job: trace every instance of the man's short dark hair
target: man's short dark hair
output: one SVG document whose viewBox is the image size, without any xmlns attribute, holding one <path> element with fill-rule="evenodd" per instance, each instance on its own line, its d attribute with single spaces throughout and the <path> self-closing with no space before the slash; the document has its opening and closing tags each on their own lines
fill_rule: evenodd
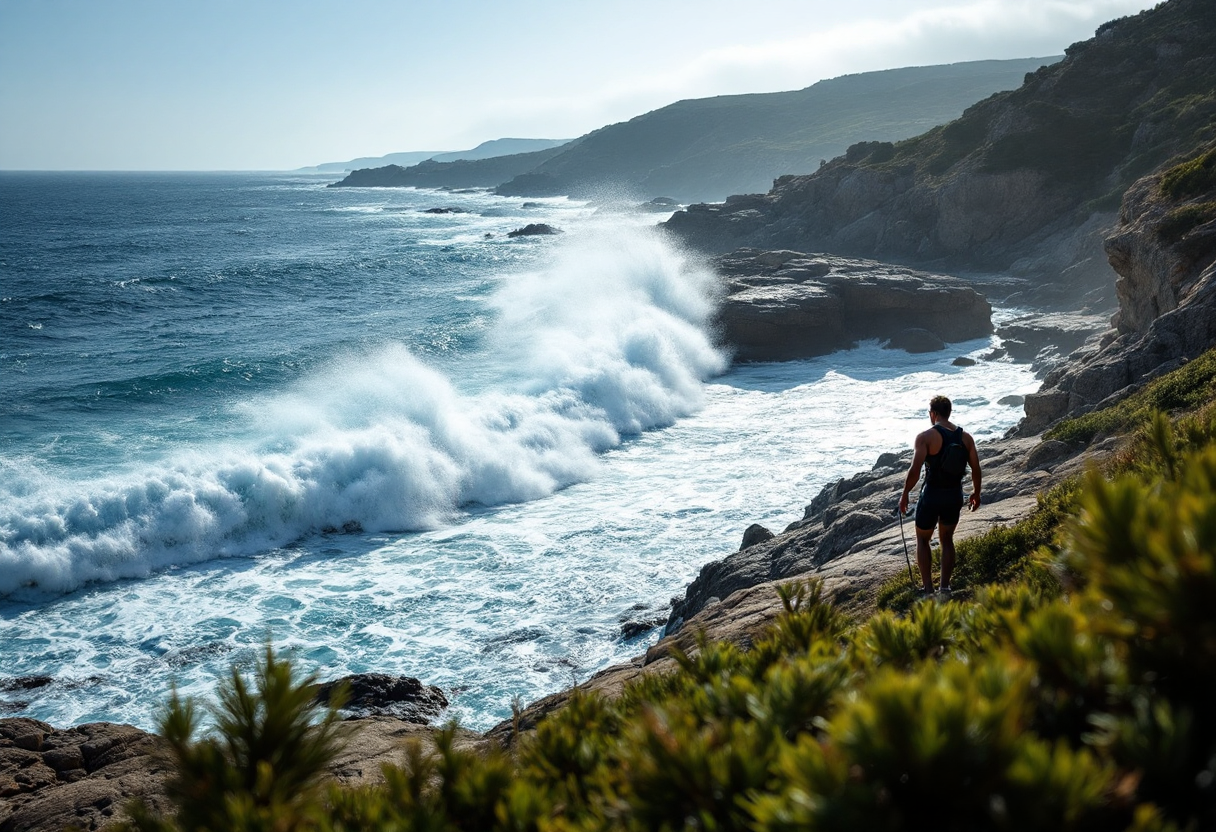
<svg viewBox="0 0 1216 832">
<path fill-rule="evenodd" d="M 932 398 L 930 402 L 930 410 L 945 419 L 949 419 L 952 409 L 952 404 L 949 398 L 939 395 Z"/>
</svg>

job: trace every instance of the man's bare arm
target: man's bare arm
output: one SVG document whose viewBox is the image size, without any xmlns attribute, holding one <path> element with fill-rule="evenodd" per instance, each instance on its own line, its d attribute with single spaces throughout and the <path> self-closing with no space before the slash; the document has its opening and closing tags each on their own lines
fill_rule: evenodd
<svg viewBox="0 0 1216 832">
<path fill-rule="evenodd" d="M 928 434 L 922 433 L 917 436 L 914 446 L 914 456 L 907 475 L 904 488 L 899 503 L 899 513 L 907 514 L 909 495 L 919 479 L 921 470 L 928 452 Z"/>
<path fill-rule="evenodd" d="M 972 492 L 968 501 L 970 510 L 974 511 L 979 507 L 981 500 L 981 491 L 982 473 L 975 441 L 969 434 L 963 433 L 969 452 L 969 465 L 971 470 Z"/>
</svg>

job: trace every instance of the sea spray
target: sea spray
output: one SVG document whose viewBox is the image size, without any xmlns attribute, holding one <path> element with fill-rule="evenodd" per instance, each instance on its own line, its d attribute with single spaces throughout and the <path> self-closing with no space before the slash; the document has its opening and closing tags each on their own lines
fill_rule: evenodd
<svg viewBox="0 0 1216 832">
<path fill-rule="evenodd" d="M 316 532 L 333 530 L 402 531 L 435 528 L 468 504 L 493 505 L 535 499 L 594 474 L 597 456 L 627 435 L 670 424 L 700 405 L 703 381 L 726 367 L 708 332 L 716 286 L 712 274 L 691 264 L 652 231 L 591 226 L 562 240 L 546 268 L 505 277 L 492 303 L 498 317 L 488 343 L 510 376 L 471 394 L 396 343 L 341 360 L 286 390 L 249 399 L 235 408 L 250 427 L 243 438 L 220 445 L 171 449 L 162 460 L 83 483 L 49 475 L 31 460 L 5 462 L 6 483 L 0 506 L 0 596 L 30 587 L 43 592 L 67 592 L 85 583 L 143 576 L 157 569 L 224 556 L 256 554 Z"/>
</svg>

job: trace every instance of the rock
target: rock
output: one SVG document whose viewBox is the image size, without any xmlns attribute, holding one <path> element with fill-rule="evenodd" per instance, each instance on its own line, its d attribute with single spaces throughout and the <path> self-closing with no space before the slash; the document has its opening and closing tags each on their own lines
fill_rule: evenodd
<svg viewBox="0 0 1216 832">
<path fill-rule="evenodd" d="M 996 335 L 1007 342 L 1015 340 L 1032 357 L 1046 347 L 1054 347 L 1061 355 L 1066 355 L 1084 344 L 1087 339 L 1108 329 L 1108 315 L 1056 312 L 1023 316 L 1004 323 L 997 328 Z"/>
<path fill-rule="evenodd" d="M 740 549 L 745 549 L 762 542 L 772 539 L 774 536 L 770 530 L 759 524 L 752 524 L 745 530 Z"/>
<path fill-rule="evenodd" d="M 712 261 L 728 292 L 718 313 L 722 338 L 735 349 L 739 360 L 781 360 L 826 354 L 866 338 L 891 339 L 913 322 L 947 340 L 967 340 L 991 333 L 991 307 L 983 296 L 957 279 L 875 262 L 786 250 L 770 251 L 741 249 Z"/>
<path fill-rule="evenodd" d="M 1026 471 L 1044 467 L 1065 457 L 1072 453 L 1073 449 L 1069 444 L 1055 440 L 1047 440 L 1042 442 L 1031 451 L 1026 460 L 1025 465 Z"/>
<path fill-rule="evenodd" d="M 512 238 L 527 236 L 535 236 L 554 235 L 563 233 L 560 229 L 545 223 L 530 223 L 519 229 L 508 232 L 507 237 Z"/>
<path fill-rule="evenodd" d="M 6 692 L 13 691 L 22 691 L 40 688 L 49 685 L 54 681 L 53 677 L 45 675 L 28 675 L 30 676 L 13 677 L 0 679 L 0 691 Z"/>
<path fill-rule="evenodd" d="M 627 619 L 621 621 L 620 626 L 621 637 L 625 640 L 629 640 L 649 632 L 665 624 L 667 620 L 667 615 L 655 615 L 642 619 Z"/>
<path fill-rule="evenodd" d="M 422 213 L 433 214 L 460 214 L 467 213 L 464 209 L 456 207 L 436 207 L 432 208 L 426 209 Z"/>
<path fill-rule="evenodd" d="M 349 697 L 341 710 L 352 718 L 374 716 L 390 716 L 408 722 L 427 724 L 439 717 L 448 706 L 448 701 L 439 687 L 425 685 L 415 678 L 376 673 L 352 675 L 318 685 L 316 700 L 325 705 L 341 683 L 349 686 Z"/>
<path fill-rule="evenodd" d="M 1068 409 L 1069 397 L 1068 392 L 1058 391 L 1043 391 L 1025 396 L 1024 406 L 1026 415 L 1019 427 L 1019 434 L 1035 433 L 1040 432 L 1065 415 Z"/>
<path fill-rule="evenodd" d="M 71 827 L 93 830 L 120 820 L 123 807 L 133 798 L 139 797 L 158 812 L 169 808 L 164 792 L 165 764 L 159 753 L 160 741 L 154 736 L 128 725 L 93 723 L 61 730 L 34 719 L 0 719 L 0 797 L 0 828 L 7 832 L 21 830 L 56 830 Z"/>
<path fill-rule="evenodd" d="M 634 206 L 633 210 L 644 213 L 669 213 L 676 209 L 679 205 L 677 201 L 673 199 L 665 197 L 657 197 L 647 202 Z"/>
<path fill-rule="evenodd" d="M 1023 406 L 1026 397 L 1018 395 L 1008 395 L 1003 397 L 998 400 L 998 404 L 1009 406 Z"/>
<path fill-rule="evenodd" d="M 974 359 L 964 356 L 958 356 L 952 362 L 952 366 L 957 366 L 964 367 L 975 366 L 978 362 Z"/>
<path fill-rule="evenodd" d="M 915 354 L 939 351 L 945 349 L 945 343 L 934 333 L 924 328 L 907 328 L 895 333 L 883 347 L 887 349 L 902 349 L 909 353 Z"/>
</svg>

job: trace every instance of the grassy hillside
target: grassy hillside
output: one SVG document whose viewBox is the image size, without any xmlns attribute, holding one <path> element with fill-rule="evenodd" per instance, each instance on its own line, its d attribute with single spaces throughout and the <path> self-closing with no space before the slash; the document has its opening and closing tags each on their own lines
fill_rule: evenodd
<svg viewBox="0 0 1216 832">
<path fill-rule="evenodd" d="M 639 197 L 669 196 L 684 201 L 726 198 L 727 194 L 767 191 L 776 175 L 816 170 L 821 161 L 839 155 L 851 143 L 864 139 L 892 140 L 911 136 L 956 117 L 964 108 L 998 90 L 1016 87 L 1027 73 L 1058 58 L 1033 58 L 1005 61 L 983 61 L 865 73 L 827 80 L 798 91 L 685 100 L 591 133 L 575 146 L 543 163 L 518 181 L 499 187 L 499 193 L 525 195 L 556 194 L 593 195 L 603 187 L 622 188 Z"/>
<path fill-rule="evenodd" d="M 998 90 L 1015 88 L 1027 73 L 1059 58 L 1033 58 L 1004 61 L 983 61 L 865 73 L 823 81 L 800 91 L 727 96 L 680 101 L 625 122 L 601 128 L 565 146 L 561 152 L 546 151 L 481 160 L 444 163 L 430 161 L 404 169 L 386 167 L 354 172 L 341 186 L 498 187 L 504 195 L 541 196 L 565 194 L 577 196 L 628 195 L 642 200 L 664 195 L 684 202 L 723 198 L 730 193 L 766 191 L 776 176 L 793 172 L 810 172 L 860 139 L 896 140 L 912 136 L 958 116 L 968 106 Z"/>
<path fill-rule="evenodd" d="M 1209 702 L 1216 678 L 1216 402 L 1210 383 L 1216 351 L 1159 380 L 1126 405 L 1129 413 L 1167 397 L 1194 405 L 1189 411 L 1156 416 L 1130 439 L 1115 465 L 1046 500 L 1043 515 L 959 552 L 964 562 L 998 556 L 1004 565 L 988 574 L 973 563 L 973 599 L 927 602 L 852 623 L 823 601 L 815 582 L 783 588 L 784 616 L 751 649 L 704 643 L 671 674 L 645 677 L 612 702 L 581 694 L 501 752 L 482 756 L 455 748 L 453 729 L 438 731 L 431 753 L 416 745 L 400 766 L 387 768 L 384 785 L 348 791 L 324 784 L 325 762 L 338 738 L 331 715 L 312 733 L 302 729 L 321 714 L 287 664 L 268 654 L 251 687 L 237 673 L 222 688 L 219 735 L 195 740 L 191 706 L 174 700 L 162 724 L 179 772 L 169 788 L 181 811 L 173 821 L 136 813 L 136 829 L 653 830 L 1138 830 L 1212 829 L 1216 824 L 1216 713 Z"/>
<path fill-rule="evenodd" d="M 1150 12 L 1109 22 L 1098 29 L 1095 38 L 1070 46 L 1064 64 L 1028 75 L 1025 85 L 993 102 L 973 107 L 952 123 L 896 145 L 889 157 L 868 160 L 863 164 L 889 166 L 912 164 L 929 176 L 944 177 L 965 159 L 994 174 L 1027 168 L 1045 173 L 1059 186 L 1083 192 L 1093 204 L 1115 209 L 1126 187 L 1173 156 L 1209 141 L 1216 127 L 1216 55 L 1211 39 L 1216 35 L 1216 5 L 1207 0 L 1176 0 Z M 999 124 L 1016 107 L 1020 124 Z"/>
</svg>

